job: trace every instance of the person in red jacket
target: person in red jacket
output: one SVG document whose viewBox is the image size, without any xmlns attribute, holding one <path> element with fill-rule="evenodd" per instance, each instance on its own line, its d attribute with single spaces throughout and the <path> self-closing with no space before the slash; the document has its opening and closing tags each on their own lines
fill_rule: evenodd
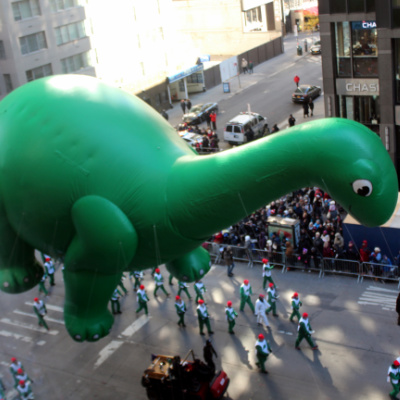
<svg viewBox="0 0 400 400">
<path fill-rule="evenodd" d="M 211 125 L 213 130 L 215 131 L 217 130 L 216 123 L 216 118 L 217 118 L 215 110 L 214 112 L 213 110 L 210 114 Z"/>
<path fill-rule="evenodd" d="M 360 255 L 360 261 L 363 262 L 369 262 L 369 260 L 371 252 L 369 248 L 368 249 L 368 244 L 367 240 L 363 240 L 362 245 L 359 251 Z"/>
</svg>

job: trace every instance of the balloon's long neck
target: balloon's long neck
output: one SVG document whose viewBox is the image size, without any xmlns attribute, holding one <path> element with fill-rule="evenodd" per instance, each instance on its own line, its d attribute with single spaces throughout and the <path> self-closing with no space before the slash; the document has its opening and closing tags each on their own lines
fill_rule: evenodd
<svg viewBox="0 0 400 400">
<path fill-rule="evenodd" d="M 303 186 L 319 184 L 320 171 L 316 168 L 310 169 L 304 161 L 311 156 L 315 158 L 316 166 L 320 161 L 318 155 L 311 153 L 296 134 L 297 127 L 293 127 L 290 133 L 284 133 L 270 136 L 240 147 L 211 156 L 184 158 L 179 159 L 175 165 L 168 184 L 169 215 L 173 217 L 173 223 L 180 233 L 186 237 L 201 239 L 206 238 L 217 232 L 234 224 L 255 210 L 284 195 Z"/>
</svg>

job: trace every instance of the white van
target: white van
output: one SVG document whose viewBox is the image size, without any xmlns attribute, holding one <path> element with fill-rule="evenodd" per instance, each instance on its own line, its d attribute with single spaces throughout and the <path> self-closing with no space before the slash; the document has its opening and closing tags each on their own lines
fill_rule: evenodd
<svg viewBox="0 0 400 400">
<path fill-rule="evenodd" d="M 245 134 L 250 126 L 254 133 L 254 139 L 258 139 L 268 132 L 267 118 L 263 117 L 257 113 L 251 112 L 241 112 L 241 113 L 229 121 L 226 125 L 224 131 L 224 140 L 233 145 L 243 144 L 247 142 Z"/>
</svg>

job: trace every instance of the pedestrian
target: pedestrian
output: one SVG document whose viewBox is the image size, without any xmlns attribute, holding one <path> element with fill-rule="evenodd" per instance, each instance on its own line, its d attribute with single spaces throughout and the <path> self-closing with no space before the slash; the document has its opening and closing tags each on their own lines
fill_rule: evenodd
<svg viewBox="0 0 400 400">
<path fill-rule="evenodd" d="M 36 297 L 34 300 L 33 308 L 38 318 L 38 325 L 40 326 L 44 326 L 48 331 L 49 329 L 46 322 L 45 323 L 44 317 L 47 313 L 47 310 L 45 305 L 44 302 Z"/>
<path fill-rule="evenodd" d="M 133 276 L 134 280 L 133 289 L 135 292 L 140 287 L 140 283 L 142 278 L 142 274 L 141 271 L 131 271 L 130 274 L 131 281 Z"/>
<path fill-rule="evenodd" d="M 310 96 L 309 100 L 309 104 L 308 104 L 309 106 L 311 117 L 313 116 L 314 105 L 313 100 Z"/>
<path fill-rule="evenodd" d="M 180 103 L 182 111 L 183 111 L 183 114 L 185 114 L 186 108 L 186 103 L 184 99 L 182 99 Z"/>
<path fill-rule="evenodd" d="M 396 300 L 396 311 L 398 315 L 397 321 L 397 325 L 400 325 L 400 293 L 399 293 Z"/>
<path fill-rule="evenodd" d="M 303 103 L 303 118 L 307 117 L 305 116 L 309 117 L 309 104 L 307 99 L 305 99 Z"/>
<path fill-rule="evenodd" d="M 268 292 L 268 302 L 270 305 L 270 306 L 266 311 L 267 315 L 272 309 L 272 315 L 276 317 L 279 317 L 276 311 L 276 301 L 279 297 L 276 293 L 275 288 L 273 283 L 269 283 Z"/>
<path fill-rule="evenodd" d="M 197 311 L 199 324 L 200 334 L 200 335 L 204 335 L 203 329 L 205 324 L 206 326 L 209 334 L 213 334 L 214 333 L 211 329 L 209 318 L 209 316 L 204 300 L 200 299 L 198 301 Z"/>
<path fill-rule="evenodd" d="M 214 375 L 215 369 L 215 364 L 213 360 L 213 356 L 214 354 L 216 358 L 218 355 L 213 347 L 210 339 L 207 339 L 206 343 L 203 349 L 203 356 L 205 361 L 208 366 L 212 371 L 212 375 Z"/>
<path fill-rule="evenodd" d="M 186 99 L 186 108 L 188 111 L 189 113 L 191 109 L 192 108 L 192 104 L 190 100 L 191 99 Z"/>
<path fill-rule="evenodd" d="M 308 319 L 308 315 L 307 313 L 303 313 L 302 317 L 299 321 L 298 328 L 298 336 L 296 340 L 295 347 L 298 350 L 300 350 L 299 343 L 305 338 L 313 350 L 317 350 L 319 348 L 314 343 L 311 337 L 311 336 L 314 332 L 312 329 Z"/>
<path fill-rule="evenodd" d="M 248 63 L 246 59 L 244 58 L 242 58 L 241 65 L 243 72 L 245 75 L 248 71 Z"/>
<path fill-rule="evenodd" d="M 123 313 L 121 311 L 121 309 L 119 299 L 122 294 L 119 290 L 120 289 L 116 288 L 113 293 L 110 300 L 111 300 L 111 304 L 112 312 L 114 315 Z"/>
<path fill-rule="evenodd" d="M 139 290 L 137 290 L 137 301 L 139 305 L 138 310 L 137 308 L 136 313 L 140 312 L 143 308 L 145 310 L 145 314 L 148 315 L 148 312 L 147 303 L 149 300 L 147 294 L 145 290 L 145 286 L 144 285 L 140 285 Z"/>
<path fill-rule="evenodd" d="M 201 280 L 197 280 L 194 286 L 196 294 L 195 302 L 198 303 L 199 299 L 203 300 L 204 301 L 203 295 L 206 291 L 206 289 L 202 281 Z"/>
<path fill-rule="evenodd" d="M 46 273 L 49 278 L 50 282 L 50 285 L 53 286 L 55 285 L 55 278 L 54 280 L 55 269 L 54 264 L 50 257 L 47 256 L 45 259 L 44 268 L 45 266 Z"/>
<path fill-rule="evenodd" d="M 246 131 L 244 135 L 245 137 L 246 135 L 247 143 L 253 141 L 254 139 L 254 132 L 250 126 L 248 126 Z"/>
<path fill-rule="evenodd" d="M 162 274 L 161 276 L 160 269 L 158 268 L 156 268 L 154 276 L 155 284 L 155 288 L 153 294 L 156 298 L 157 296 L 157 291 L 160 289 L 164 292 L 167 297 L 170 295 L 165 289 L 163 283 L 164 280 Z"/>
<path fill-rule="evenodd" d="M 217 130 L 216 121 L 217 116 L 215 111 L 212 111 L 210 114 L 210 118 L 212 130 L 215 131 Z"/>
<path fill-rule="evenodd" d="M 263 283 L 263 289 L 266 290 L 266 283 L 269 282 L 274 284 L 274 281 L 273 281 L 271 272 L 274 267 L 273 265 L 270 265 L 269 260 L 265 258 L 262 259 L 263 265 L 262 269 Z"/>
<path fill-rule="evenodd" d="M 205 116 L 207 127 L 208 128 L 212 127 L 211 126 L 211 118 L 209 113 L 206 113 Z"/>
<path fill-rule="evenodd" d="M 20 400 L 29 400 L 34 398 L 33 395 L 30 385 L 30 383 L 23 380 L 21 380 L 16 388 L 20 396 Z"/>
<path fill-rule="evenodd" d="M 243 283 L 240 287 L 240 296 L 241 300 L 240 305 L 240 311 L 244 311 L 244 307 L 246 303 L 248 304 L 254 314 L 255 310 L 254 307 L 251 301 L 252 289 L 247 279 L 245 279 Z"/>
<path fill-rule="evenodd" d="M 265 299 L 265 296 L 262 294 L 260 294 L 258 299 L 256 300 L 255 307 L 255 314 L 257 317 L 257 323 L 258 325 L 262 325 L 262 321 L 266 327 L 269 327 L 269 322 L 266 313 L 266 311 L 270 306 Z"/>
<path fill-rule="evenodd" d="M 235 319 L 236 319 L 238 315 L 236 311 L 233 309 L 231 301 L 227 301 L 227 306 L 225 310 L 226 318 L 228 322 L 228 331 L 230 334 L 234 334 L 233 327 L 234 329 L 235 323 Z"/>
<path fill-rule="evenodd" d="M 249 66 L 248 64 L 249 72 L 249 73 L 253 73 L 254 63 L 251 61 L 249 61 Z"/>
<path fill-rule="evenodd" d="M 289 319 L 291 323 L 292 321 L 293 323 L 293 318 L 296 316 L 299 322 L 301 317 L 299 311 L 301 305 L 302 307 L 302 303 L 299 299 L 298 293 L 296 292 L 295 292 L 292 297 L 291 305 L 292 311 L 292 313 Z"/>
<path fill-rule="evenodd" d="M 297 75 L 294 77 L 294 81 L 297 87 L 299 86 L 300 79 Z"/>
<path fill-rule="evenodd" d="M 281 130 L 279 128 L 277 125 L 277 124 L 274 124 L 271 130 L 271 133 L 276 133 Z"/>
<path fill-rule="evenodd" d="M 400 364 L 398 360 L 395 360 L 389 368 L 388 371 L 388 376 L 387 381 L 392 384 L 393 390 L 389 394 L 390 398 L 393 399 L 397 399 L 397 394 L 399 393 L 400 389 L 399 379 L 400 377 Z"/>
<path fill-rule="evenodd" d="M 267 374 L 268 372 L 265 368 L 265 361 L 266 363 L 268 357 L 272 351 L 269 344 L 265 339 L 264 335 L 259 333 L 258 338 L 255 345 L 257 361 L 256 364 L 260 369 L 260 372 L 263 373 Z"/>
<path fill-rule="evenodd" d="M 289 126 L 290 127 L 291 127 L 295 125 L 296 120 L 291 113 L 288 120 Z"/>
<path fill-rule="evenodd" d="M 42 277 L 40 282 L 39 283 L 39 295 L 42 291 L 44 293 L 47 298 L 49 292 L 48 291 L 46 288 L 45 283 L 47 278 L 47 274 L 45 272 Z"/>
<path fill-rule="evenodd" d="M 225 263 L 227 267 L 227 276 L 230 277 L 234 276 L 233 271 L 235 264 L 234 264 L 232 247 L 230 246 L 228 246 L 224 248 L 223 255 L 222 254 Z"/>
<path fill-rule="evenodd" d="M 178 294 L 176 297 L 176 299 L 175 306 L 177 314 L 178 314 L 179 320 L 177 323 L 179 326 L 186 327 L 184 320 L 185 313 L 187 309 L 186 310 L 186 306 L 184 302 Z"/>
<path fill-rule="evenodd" d="M 188 286 L 185 282 L 179 281 L 178 282 L 179 289 L 177 295 L 180 296 L 182 291 L 184 291 L 186 294 L 189 300 L 193 299 L 192 298 L 188 290 Z"/>
<path fill-rule="evenodd" d="M 16 379 L 17 371 L 20 369 L 24 370 L 24 368 L 21 362 L 19 361 L 14 357 L 11 358 L 11 363 L 9 368 L 11 373 L 14 380 L 14 387 L 18 387 L 17 386 L 19 382 L 17 378 Z"/>
</svg>

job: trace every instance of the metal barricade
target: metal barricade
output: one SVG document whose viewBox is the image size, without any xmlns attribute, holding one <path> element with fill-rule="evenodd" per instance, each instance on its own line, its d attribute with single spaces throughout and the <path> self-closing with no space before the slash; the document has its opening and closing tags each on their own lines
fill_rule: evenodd
<svg viewBox="0 0 400 400">
<path fill-rule="evenodd" d="M 367 262 L 363 262 L 362 265 L 361 282 L 363 281 L 364 277 L 379 280 L 387 281 L 398 282 L 398 288 L 400 288 L 400 284 L 399 271 L 397 266 Z"/>
<path fill-rule="evenodd" d="M 362 271 L 361 263 L 357 261 L 353 260 L 340 259 L 336 258 L 323 258 L 322 275 L 323 277 L 326 273 L 343 274 L 357 276 L 357 281 L 359 282 Z"/>
</svg>

